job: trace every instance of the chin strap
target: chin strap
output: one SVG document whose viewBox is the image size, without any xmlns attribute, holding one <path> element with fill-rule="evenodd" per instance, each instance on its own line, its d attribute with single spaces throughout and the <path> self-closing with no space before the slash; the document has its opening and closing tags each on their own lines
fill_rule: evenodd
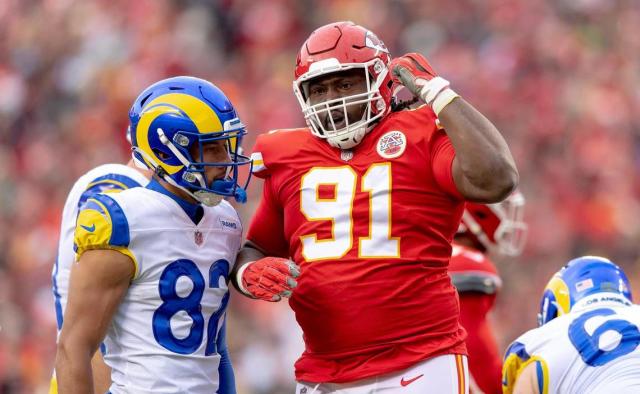
<svg viewBox="0 0 640 394">
<path fill-rule="evenodd" d="M 219 204 L 222 200 L 224 196 L 205 191 L 199 191 L 193 192 L 175 182 L 172 178 L 168 176 L 162 167 L 158 165 L 156 161 L 145 152 L 137 147 L 133 147 L 132 150 L 143 158 L 152 168 L 157 175 L 165 181 L 173 186 L 178 188 L 186 193 L 201 203 L 207 206 L 214 206 Z M 134 156 L 136 163 L 140 163 L 140 160 Z M 245 194 L 245 200 L 246 198 L 246 192 Z"/>
<path fill-rule="evenodd" d="M 183 191 L 201 203 L 207 206 L 217 206 L 224 198 L 224 196 L 215 192 L 224 193 L 229 194 L 235 186 L 233 196 L 238 203 L 245 203 L 247 200 L 247 195 L 245 190 L 236 186 L 234 181 L 219 179 L 221 180 L 214 180 L 212 184 L 212 188 L 214 192 L 203 190 L 192 191 L 181 185 L 171 178 L 166 173 L 158 163 L 144 151 L 134 146 L 132 150 L 139 155 L 152 166 L 154 171 L 165 181 Z M 183 155 L 167 137 L 162 129 L 158 128 L 157 132 L 160 140 L 163 145 L 167 146 L 176 157 L 187 169 L 191 166 L 191 162 Z M 200 184 L 201 187 L 206 187 L 206 183 L 202 174 L 190 172 Z M 134 161 L 141 162 L 134 155 Z M 227 177 L 231 169 L 227 168 Z"/>
</svg>

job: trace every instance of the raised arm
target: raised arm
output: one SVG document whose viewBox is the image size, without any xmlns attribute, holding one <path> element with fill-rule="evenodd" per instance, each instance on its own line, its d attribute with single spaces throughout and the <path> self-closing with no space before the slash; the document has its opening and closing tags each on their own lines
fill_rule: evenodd
<svg viewBox="0 0 640 394">
<path fill-rule="evenodd" d="M 94 393 L 91 360 L 105 335 L 109 324 L 127 290 L 131 279 L 135 271 L 133 262 L 130 258 L 114 250 L 89 250 L 82 254 L 79 262 L 74 264 L 71 271 L 69 294 L 62 330 L 59 337 L 55 364 L 59 393 Z"/>
<path fill-rule="evenodd" d="M 455 183 L 461 194 L 468 200 L 487 203 L 499 202 L 508 196 L 518 184 L 518 173 L 513 158 L 503 137 L 494 125 L 470 104 L 458 96 L 449 86 L 449 82 L 438 76 L 424 57 L 414 52 L 393 60 L 390 67 L 394 76 L 394 81 L 403 85 L 415 95 L 431 106 L 445 130 L 456 152 L 452 170 Z"/>
</svg>

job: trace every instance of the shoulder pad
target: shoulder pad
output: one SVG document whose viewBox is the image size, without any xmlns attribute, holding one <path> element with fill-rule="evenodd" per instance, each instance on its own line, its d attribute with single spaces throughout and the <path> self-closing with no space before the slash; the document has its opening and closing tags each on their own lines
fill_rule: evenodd
<svg viewBox="0 0 640 394">
<path fill-rule="evenodd" d="M 85 251 L 93 249 L 111 249 L 116 250 L 126 255 L 131 258 L 136 266 L 136 274 L 137 272 L 137 264 L 133 255 L 128 249 L 130 238 L 128 221 L 122 209 L 115 200 L 108 196 L 103 194 L 97 194 L 87 200 L 78 215 L 74 237 L 74 247 L 77 261 Z"/>
<path fill-rule="evenodd" d="M 110 173 L 96 178 L 89 183 L 80 198 L 78 203 L 78 207 L 82 207 L 89 198 L 98 193 L 110 193 L 119 192 L 127 189 L 142 186 L 137 181 L 126 175 L 114 173 Z"/>
<path fill-rule="evenodd" d="M 267 133 L 258 135 L 251 156 L 253 163 L 252 173 L 258 177 L 263 178 L 269 177 L 275 167 L 282 165 L 286 165 L 285 162 L 288 158 L 294 157 L 302 144 L 310 138 L 314 138 L 306 128 L 299 128 L 297 129 L 287 129 L 273 130 Z"/>
<path fill-rule="evenodd" d="M 135 268 L 134 279 L 139 275 L 139 266 L 134 255 L 128 248 L 130 240 L 129 225 L 123 210 L 114 199 L 104 194 L 96 194 L 89 198 L 78 214 L 74 236 L 74 249 L 76 253 L 76 260 L 79 260 L 81 255 L 87 250 L 96 249 L 108 249 L 115 250 L 128 256 L 134 264 Z"/>
</svg>

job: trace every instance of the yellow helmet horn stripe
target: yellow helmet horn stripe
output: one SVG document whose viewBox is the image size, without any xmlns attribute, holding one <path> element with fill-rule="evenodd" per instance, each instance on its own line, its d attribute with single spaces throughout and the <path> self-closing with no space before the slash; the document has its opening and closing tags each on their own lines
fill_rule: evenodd
<svg viewBox="0 0 640 394">
<path fill-rule="evenodd" d="M 174 174 L 183 168 L 181 165 L 175 166 L 164 163 L 157 157 L 150 147 L 148 137 L 146 133 L 150 132 L 149 128 L 151 124 L 158 116 L 168 113 L 184 113 L 192 120 L 200 134 L 205 134 L 219 132 L 223 129 L 222 124 L 216 113 L 208 104 L 193 96 L 180 93 L 169 93 L 156 98 L 145 105 L 145 109 L 142 113 L 136 129 L 136 137 L 139 148 L 152 158 L 169 174 Z M 147 162 L 147 166 L 152 164 Z"/>
<path fill-rule="evenodd" d="M 554 276 L 547 285 L 546 289 L 551 290 L 555 297 L 557 303 L 558 313 L 559 316 L 569 313 L 571 307 L 569 289 L 566 283 L 558 276 Z"/>
</svg>

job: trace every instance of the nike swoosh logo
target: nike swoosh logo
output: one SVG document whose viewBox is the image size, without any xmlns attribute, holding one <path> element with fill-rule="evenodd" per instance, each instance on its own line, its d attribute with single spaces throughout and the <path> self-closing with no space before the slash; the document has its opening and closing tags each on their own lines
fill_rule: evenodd
<svg viewBox="0 0 640 394">
<path fill-rule="evenodd" d="M 412 383 L 420 378 L 424 376 L 424 374 L 422 374 L 418 376 L 408 380 L 405 380 L 404 377 L 402 378 L 400 383 L 403 387 L 408 385 Z"/>
<path fill-rule="evenodd" d="M 94 232 L 95 228 L 95 224 L 96 223 L 92 224 L 92 226 L 88 227 L 90 226 L 81 225 L 82 228 L 89 232 Z"/>
</svg>

